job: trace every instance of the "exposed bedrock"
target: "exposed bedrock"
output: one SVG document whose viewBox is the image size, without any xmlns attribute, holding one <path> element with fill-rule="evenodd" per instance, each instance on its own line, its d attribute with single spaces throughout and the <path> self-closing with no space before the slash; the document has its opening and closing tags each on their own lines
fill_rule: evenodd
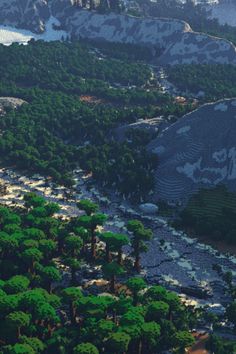
<svg viewBox="0 0 236 354">
<path fill-rule="evenodd" d="M 221 100 L 213 104 L 207 104 L 193 112 L 186 115 L 170 127 L 163 131 L 161 135 L 149 144 L 148 149 L 158 154 L 160 163 L 155 173 L 156 183 L 154 198 L 155 200 L 160 199 L 171 201 L 184 201 L 193 193 L 202 188 L 206 188 L 213 187 L 219 184 L 224 184 L 231 190 L 236 190 L 236 142 L 235 138 L 236 126 L 236 99 Z"/>
<path fill-rule="evenodd" d="M 236 49 L 234 45 L 228 41 L 207 35 L 193 32 L 190 27 L 186 22 L 173 19 L 162 19 L 140 18 L 112 13 L 106 14 L 100 14 L 95 11 L 90 11 L 82 9 L 80 5 L 80 1 L 70 0 L 0 0 L 0 24 L 10 25 L 30 30 L 37 33 L 44 31 L 46 23 L 51 15 L 58 19 L 65 30 L 74 38 L 80 38 L 122 43 L 130 43 L 148 46 L 153 48 L 154 61 L 158 64 L 165 65 L 169 65 L 195 63 L 209 63 L 236 64 Z"/>
</svg>

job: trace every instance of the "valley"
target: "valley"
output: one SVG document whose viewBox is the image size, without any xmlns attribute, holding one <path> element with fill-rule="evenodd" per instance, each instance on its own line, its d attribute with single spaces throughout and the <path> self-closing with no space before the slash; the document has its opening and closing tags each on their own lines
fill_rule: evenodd
<svg viewBox="0 0 236 354">
<path fill-rule="evenodd" d="M 223 273 L 229 272 L 233 273 L 233 279 L 236 280 L 235 266 L 236 262 L 236 257 L 229 254 L 225 255 L 209 246 L 200 243 L 196 238 L 190 237 L 182 231 L 177 231 L 168 224 L 168 220 L 160 216 L 154 216 L 140 212 L 139 208 L 134 206 L 127 201 L 123 201 L 118 198 L 111 198 L 103 195 L 96 188 L 89 186 L 90 179 L 84 175 L 82 171 L 75 175 L 75 180 L 78 184 L 72 190 L 64 187 L 57 187 L 40 176 L 30 178 L 8 169 L 1 169 L 0 174 L 0 182 L 6 186 L 7 190 L 0 198 L 1 204 L 15 207 L 24 205 L 23 197 L 25 193 L 34 192 L 52 202 L 56 202 L 60 207 L 60 213 L 54 216 L 64 219 L 83 215 L 76 206 L 76 201 L 83 199 L 88 199 L 101 204 L 101 211 L 109 217 L 104 229 L 114 232 L 128 232 L 125 226 L 130 217 L 138 219 L 153 230 L 154 236 L 149 245 L 149 251 L 142 256 L 141 260 L 143 268 L 142 273 L 147 280 L 149 284 L 159 283 L 171 290 L 177 291 L 186 302 L 198 307 L 208 306 L 213 313 L 224 314 L 224 308 L 229 300 L 227 293 L 227 286 L 222 277 Z M 216 264 L 221 267 L 222 273 L 218 273 L 214 268 Z M 175 262 L 175 268 L 171 265 Z M 125 251 L 129 253 L 129 248 Z"/>
<path fill-rule="evenodd" d="M 236 339 L 235 329 L 236 265 L 236 149 L 235 142 L 236 120 L 236 33 L 233 22 L 223 25 L 225 12 L 219 19 L 220 4 L 197 5 L 189 2 L 118 2 L 113 1 L 31 0 L 25 2 L 0 0 L 0 293 L 0 354 L 124 354 L 149 354 L 195 353 L 234 354 Z M 26 309 L 24 301 L 31 292 L 41 296 L 38 307 L 34 302 Z M 24 325 L 16 327 L 15 317 L 21 321 L 28 316 Z M 41 304 L 46 315 L 38 314 Z M 212 13 L 205 12 L 211 7 Z"/>
</svg>

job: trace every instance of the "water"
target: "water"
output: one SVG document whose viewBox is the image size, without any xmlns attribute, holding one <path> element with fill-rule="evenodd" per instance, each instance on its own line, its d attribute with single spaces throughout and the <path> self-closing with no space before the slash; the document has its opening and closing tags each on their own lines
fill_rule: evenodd
<svg viewBox="0 0 236 354">
<path fill-rule="evenodd" d="M 53 29 L 53 25 L 59 25 L 59 23 L 57 19 L 51 16 L 46 25 L 46 29 L 44 33 L 40 34 L 36 34 L 28 30 L 19 29 L 9 26 L 5 26 L 1 25 L 0 28 L 0 44 L 6 45 L 10 45 L 15 42 L 17 42 L 21 44 L 26 44 L 33 38 L 36 40 L 53 41 L 60 40 L 67 37 L 67 33 L 65 31 L 59 30 L 55 30 Z"/>
</svg>

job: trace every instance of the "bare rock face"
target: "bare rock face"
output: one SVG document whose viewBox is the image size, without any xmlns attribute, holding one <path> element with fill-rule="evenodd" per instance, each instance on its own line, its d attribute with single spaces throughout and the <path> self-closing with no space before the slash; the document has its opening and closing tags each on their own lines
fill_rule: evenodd
<svg viewBox="0 0 236 354">
<path fill-rule="evenodd" d="M 226 40 L 210 36 L 205 34 L 188 31 L 188 32 L 182 34 L 180 41 L 174 41 L 173 37 L 173 44 L 165 51 L 160 60 L 163 65 L 167 64 L 171 65 L 182 64 L 236 64 L 236 49 L 234 45 L 230 42 Z"/>
<path fill-rule="evenodd" d="M 166 65 L 201 63 L 220 64 L 236 64 L 236 49 L 234 45 L 228 41 L 204 34 L 194 33 L 186 22 L 173 19 L 162 19 L 140 18 L 112 13 L 106 14 L 100 14 L 95 11 L 90 11 L 82 9 L 82 0 L 0 0 L 0 24 L 6 24 L 30 30 L 37 33 L 44 31 L 46 21 L 52 16 L 59 20 L 63 28 L 67 31 L 68 35 L 77 38 L 91 39 L 99 41 L 103 41 L 123 43 L 132 43 L 151 47 L 153 51 L 154 60 L 157 64 Z"/>
<path fill-rule="evenodd" d="M 40 33 L 44 31 L 44 27 L 45 21 L 49 20 L 50 14 L 47 0 L 0 0 L 0 24 L 10 25 L 30 30 L 37 33 Z"/>
<path fill-rule="evenodd" d="M 166 122 L 160 117 L 156 117 L 158 118 L 146 119 L 139 119 L 136 123 L 126 124 L 119 127 L 115 130 L 115 136 L 118 141 L 124 141 L 126 138 L 127 133 L 128 133 L 133 130 L 145 131 L 147 133 L 151 136 L 157 135 L 158 132 L 166 126 Z"/>
<path fill-rule="evenodd" d="M 137 44 L 152 47 L 154 54 L 156 48 L 158 54 L 160 50 L 164 53 L 160 57 L 156 56 L 156 62 L 163 65 L 187 64 L 200 63 L 236 64 L 236 49 L 233 44 L 228 41 L 207 35 L 193 32 L 190 27 L 186 22 L 173 19 L 145 19 L 137 18 L 125 15 L 120 15 L 112 13 L 103 15 L 92 11 L 83 10 L 75 6 L 68 6 L 71 0 L 54 0 L 52 7 L 55 15 L 73 37 L 112 42 Z M 62 11 L 62 4 L 66 4 L 65 11 Z M 56 12 L 59 4 L 60 11 Z"/>
<path fill-rule="evenodd" d="M 187 23 L 181 21 L 169 19 L 142 19 L 124 15 L 120 15 L 113 13 L 103 15 L 98 13 L 84 10 L 78 10 L 69 18 L 65 18 L 65 23 L 68 28 L 75 36 L 99 40 L 104 40 L 114 42 L 130 43 L 165 47 L 168 42 L 172 41 L 174 35 L 177 41 L 182 35 L 182 33 L 191 29 Z M 63 17 L 62 15 L 61 21 L 63 21 Z"/>
<path fill-rule="evenodd" d="M 22 105 L 22 104 L 27 103 L 27 102 L 21 99 L 13 97 L 0 97 L 0 116 L 5 114 L 8 108 L 9 109 L 16 109 Z"/>
<path fill-rule="evenodd" d="M 156 185 L 154 199 L 160 199 L 177 202 L 180 201 L 184 202 L 189 196 L 201 188 L 210 188 L 220 184 L 224 184 L 231 190 L 236 190 L 236 142 L 235 138 L 236 124 L 236 99 L 225 100 L 212 104 L 207 104 L 193 112 L 186 115 L 177 122 L 168 128 L 157 138 L 149 144 L 148 149 L 159 155 L 159 165 L 155 173 L 156 179 Z"/>
</svg>

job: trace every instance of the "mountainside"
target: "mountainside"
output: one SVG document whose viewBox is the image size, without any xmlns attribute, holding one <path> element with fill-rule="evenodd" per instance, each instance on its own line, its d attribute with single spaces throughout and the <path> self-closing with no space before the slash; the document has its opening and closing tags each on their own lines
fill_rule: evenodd
<svg viewBox="0 0 236 354">
<path fill-rule="evenodd" d="M 228 186 L 230 190 L 236 190 L 236 144 L 235 140 L 236 122 L 236 99 L 220 101 L 213 104 L 207 104 L 195 111 L 186 115 L 173 125 L 167 129 L 157 138 L 150 143 L 149 148 L 153 152 L 158 154 L 160 162 L 155 174 L 156 180 L 155 198 L 173 201 L 184 201 L 194 192 L 204 187 L 208 188 L 220 184 L 224 184 Z"/>
<path fill-rule="evenodd" d="M 12 0 L 8 1 L 4 0 L 0 0 L 0 24 L 6 24 L 29 29 L 36 33 L 41 32 L 45 29 L 45 25 L 51 15 L 59 20 L 63 28 L 67 31 L 68 35 L 74 38 L 80 38 L 123 43 L 130 43 L 153 47 L 153 53 L 156 63 L 164 65 L 168 64 L 172 65 L 176 64 L 205 63 L 236 64 L 236 48 L 229 41 L 206 35 L 193 32 L 190 27 L 186 22 L 173 19 L 154 19 L 148 18 L 144 19 L 123 15 L 119 15 L 114 13 L 100 14 L 94 11 L 83 10 L 80 6 L 75 6 L 73 0 L 34 0 L 22 1 Z"/>
<path fill-rule="evenodd" d="M 50 18 L 50 13 L 47 0 L 0 0 L 0 24 L 9 25 L 31 30 L 37 33 L 43 32 L 45 28 L 45 22 Z"/>
<path fill-rule="evenodd" d="M 236 49 L 231 43 L 225 40 L 209 36 L 204 34 L 194 33 L 186 22 L 172 19 L 143 19 L 122 15 L 112 14 L 103 15 L 92 12 L 81 10 L 75 10 L 73 15 L 68 17 L 63 15 L 63 13 L 55 14 L 70 33 L 79 38 L 86 38 L 98 40 L 104 40 L 112 42 L 130 43 L 148 46 L 152 46 L 155 49 L 161 49 L 163 53 L 156 61 L 162 64 L 168 64 L 172 65 L 177 64 L 200 63 L 215 63 L 226 64 L 231 63 L 236 64 Z"/>
</svg>

